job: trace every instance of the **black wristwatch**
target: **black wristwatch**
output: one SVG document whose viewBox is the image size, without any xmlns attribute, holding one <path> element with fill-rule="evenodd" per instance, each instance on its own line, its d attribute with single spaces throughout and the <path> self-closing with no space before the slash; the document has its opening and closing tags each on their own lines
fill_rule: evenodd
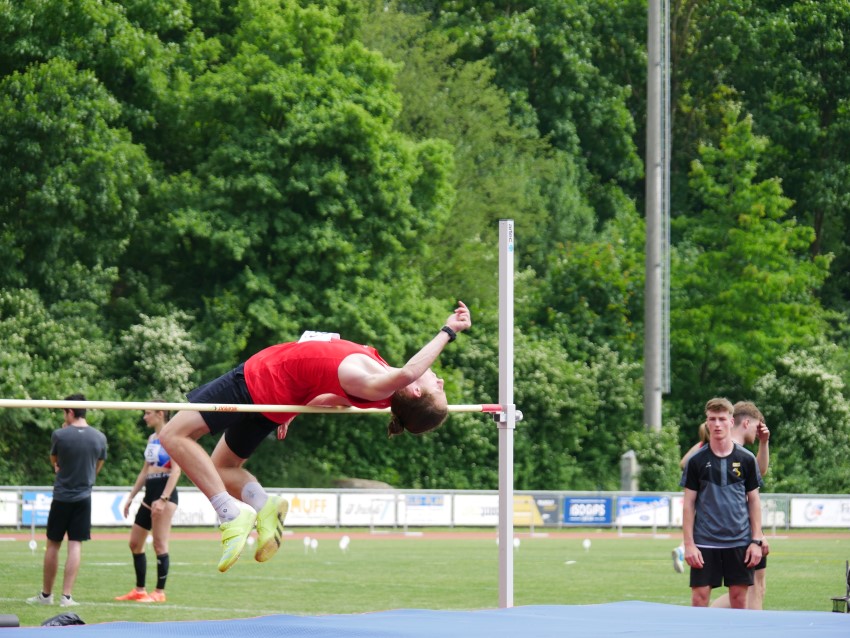
<svg viewBox="0 0 850 638">
<path fill-rule="evenodd" d="M 753 539 L 752 541 L 751 539 L 751 544 L 755 544 L 761 547 L 762 545 L 763 547 L 763 540 L 759 540 Z"/>
<path fill-rule="evenodd" d="M 450 343 L 454 341 L 457 337 L 457 333 L 447 325 L 444 325 L 440 330 L 448 335 Z"/>
</svg>

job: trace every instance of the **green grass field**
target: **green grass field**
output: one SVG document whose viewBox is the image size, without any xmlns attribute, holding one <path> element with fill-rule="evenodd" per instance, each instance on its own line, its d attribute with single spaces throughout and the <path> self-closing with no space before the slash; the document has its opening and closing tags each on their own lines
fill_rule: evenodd
<svg viewBox="0 0 850 638">
<path fill-rule="evenodd" d="M 73 609 L 88 624 L 120 620 L 135 621 L 205 620 L 278 614 L 316 615 L 353 613 L 405 608 L 444 610 L 498 608 L 498 550 L 494 539 L 435 540 L 424 537 L 391 538 L 377 534 L 367 539 L 354 538 L 344 554 L 337 543 L 344 531 L 331 539 L 320 539 L 317 551 L 305 550 L 302 537 L 310 531 L 288 536 L 281 551 L 270 563 L 256 564 L 247 550 L 237 565 L 226 574 L 217 573 L 218 547 L 213 540 L 171 540 L 171 571 L 167 587 L 168 603 L 155 605 L 113 601 L 113 597 L 127 592 L 135 582 L 126 539 L 88 541 L 83 547 L 83 565 L 73 595 L 82 605 Z M 580 536 L 553 533 L 544 539 L 520 533 L 521 546 L 514 553 L 514 605 L 578 605 L 633 600 L 679 605 L 691 604 L 687 575 L 673 572 L 670 555 L 680 536 L 604 538 L 589 530 L 592 547 L 585 553 Z M 771 540 L 765 609 L 831 611 L 830 597 L 844 594 L 843 570 L 850 553 L 850 537 L 845 533 L 814 539 L 795 534 Z M 57 607 L 33 607 L 23 601 L 40 590 L 44 533 L 40 530 L 38 549 L 33 554 L 26 541 L 0 541 L 0 561 L 3 573 L 0 591 L 0 613 L 18 615 L 22 626 L 35 626 L 64 609 Z M 155 558 L 148 548 L 148 587 L 155 582 Z"/>
</svg>

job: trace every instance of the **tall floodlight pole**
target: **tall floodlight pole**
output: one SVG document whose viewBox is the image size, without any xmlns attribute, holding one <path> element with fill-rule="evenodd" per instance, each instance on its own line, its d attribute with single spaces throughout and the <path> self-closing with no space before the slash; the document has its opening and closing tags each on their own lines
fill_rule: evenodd
<svg viewBox="0 0 850 638">
<path fill-rule="evenodd" d="M 662 107 L 661 116 L 663 123 L 660 129 L 663 139 L 661 146 L 663 154 L 662 173 L 662 269 L 662 393 L 669 394 L 671 390 L 670 313 L 671 246 L 670 235 L 670 181 L 671 135 L 671 71 L 670 48 L 670 0 L 662 0 L 662 34 L 661 41 L 663 49 L 662 62 Z"/>
<path fill-rule="evenodd" d="M 660 431 L 662 418 L 661 403 L 662 392 L 669 389 L 668 307 L 669 293 L 668 263 L 669 185 L 669 153 L 668 84 L 669 80 L 668 29 L 668 17 L 665 0 L 648 0 L 647 83 L 646 196 L 645 313 L 644 370 L 644 422 L 647 429 Z"/>
<path fill-rule="evenodd" d="M 498 539 L 499 563 L 499 608 L 513 608 L 513 456 L 515 423 L 517 417 L 513 393 L 513 355 L 514 241 L 514 220 L 500 220 L 499 225 L 499 401 L 503 410 L 498 416 L 499 470 L 499 495 L 498 499 L 499 525 Z"/>
</svg>

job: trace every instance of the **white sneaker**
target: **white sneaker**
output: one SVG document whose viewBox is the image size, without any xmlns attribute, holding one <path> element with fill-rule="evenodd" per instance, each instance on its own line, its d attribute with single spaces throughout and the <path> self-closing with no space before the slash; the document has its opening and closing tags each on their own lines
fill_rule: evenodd
<svg viewBox="0 0 850 638">
<path fill-rule="evenodd" d="M 678 547 L 672 551 L 673 567 L 675 572 L 680 573 L 684 572 L 684 560 L 683 552 L 682 548 Z"/>
<path fill-rule="evenodd" d="M 71 596 L 67 596 L 63 595 L 60 600 L 60 607 L 69 607 L 78 606 L 80 603 L 74 600 Z"/>
<path fill-rule="evenodd" d="M 46 596 L 45 597 L 41 591 L 35 596 L 31 597 L 26 600 L 27 604 L 49 605 L 53 605 L 53 597 L 52 593 Z"/>
</svg>

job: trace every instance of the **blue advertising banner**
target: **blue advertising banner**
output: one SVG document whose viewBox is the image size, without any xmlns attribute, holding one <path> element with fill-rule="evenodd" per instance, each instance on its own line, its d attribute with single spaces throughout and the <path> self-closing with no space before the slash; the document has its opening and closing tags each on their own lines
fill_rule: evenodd
<svg viewBox="0 0 850 638">
<path fill-rule="evenodd" d="M 22 519 L 22 525 L 31 526 L 34 518 L 35 526 L 46 526 L 49 512 L 53 497 L 52 492 L 23 492 Z"/>
<path fill-rule="evenodd" d="M 565 497 L 563 503 L 563 524 L 585 525 L 592 524 L 604 525 L 612 523 L 612 497 Z"/>
<path fill-rule="evenodd" d="M 617 523 L 621 526 L 665 526 L 670 524 L 670 497 L 657 495 L 655 496 L 622 496 L 617 499 Z"/>
</svg>

